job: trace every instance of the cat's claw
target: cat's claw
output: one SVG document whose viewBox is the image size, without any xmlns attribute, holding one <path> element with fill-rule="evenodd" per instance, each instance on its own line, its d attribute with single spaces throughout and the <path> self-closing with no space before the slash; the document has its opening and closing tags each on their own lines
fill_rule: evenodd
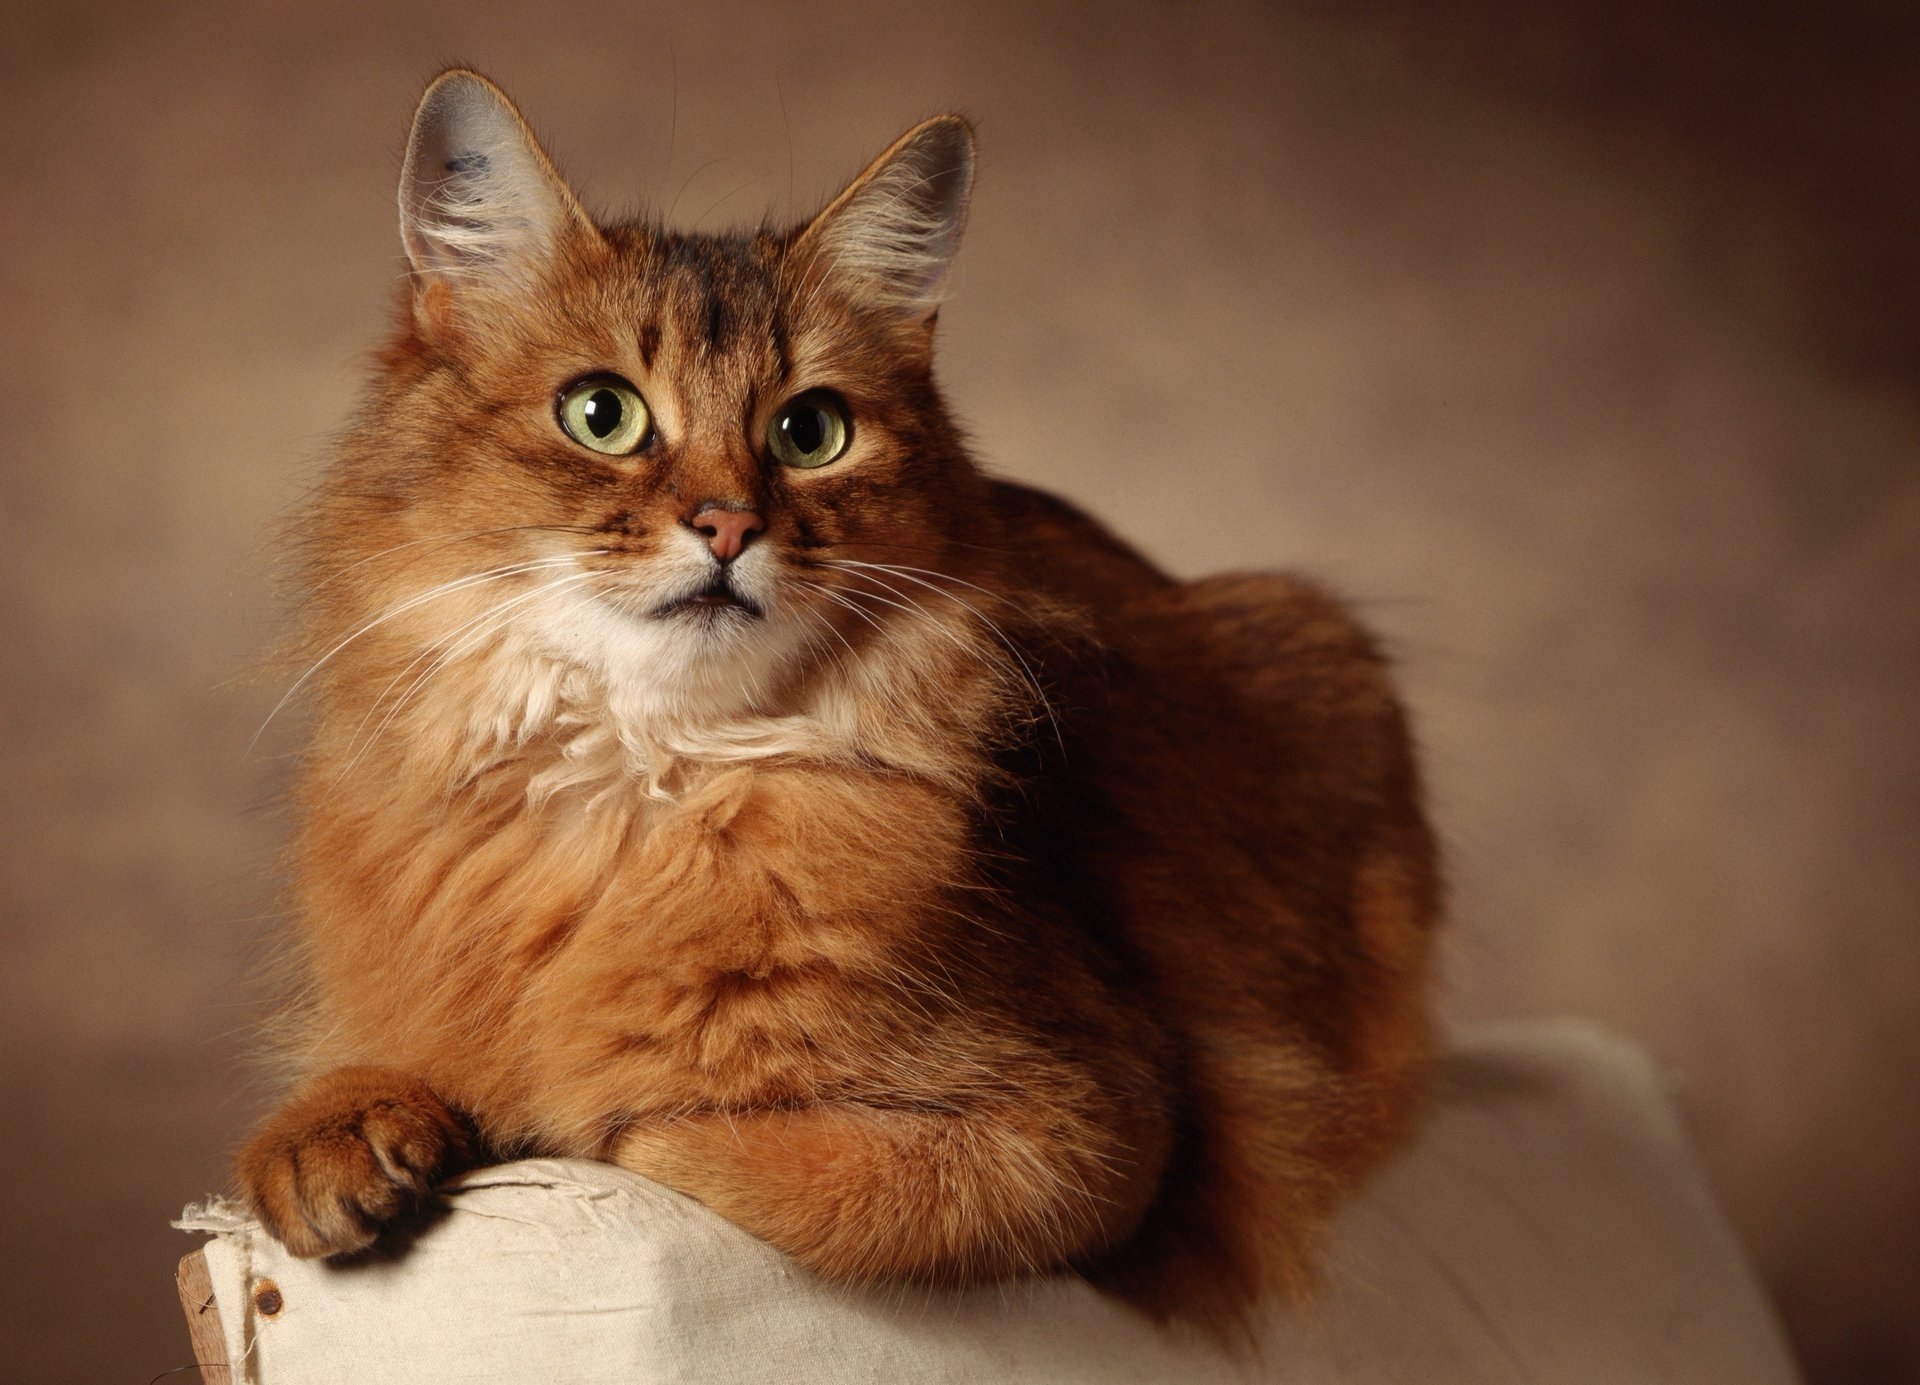
<svg viewBox="0 0 1920 1385">
<path fill-rule="evenodd" d="M 473 1163 L 472 1141 L 461 1118 L 423 1082 L 396 1070 L 368 1067 L 338 1068 L 307 1085 L 253 1135 L 239 1157 L 238 1171 L 247 1201 L 263 1225 L 294 1255 L 309 1258 L 351 1253 L 371 1245 L 386 1226 L 418 1204 L 439 1180 Z"/>
</svg>

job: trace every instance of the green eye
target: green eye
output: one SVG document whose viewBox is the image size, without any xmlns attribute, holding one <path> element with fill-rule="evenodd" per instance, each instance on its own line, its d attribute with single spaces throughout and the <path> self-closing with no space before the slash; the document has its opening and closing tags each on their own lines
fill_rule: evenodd
<svg viewBox="0 0 1920 1385">
<path fill-rule="evenodd" d="M 849 443 L 850 427 L 844 407 L 836 397 L 827 391 L 816 390 L 804 393 L 788 401 L 777 410 L 769 427 L 768 444 L 774 456 L 785 465 L 806 469 L 817 468 L 832 462 L 844 453 Z"/>
<path fill-rule="evenodd" d="M 585 447 L 607 455 L 623 455 L 636 451 L 651 435 L 651 422 L 647 407 L 635 387 L 614 375 L 595 375 L 571 385 L 560 395 L 556 410 L 559 423 L 568 436 Z"/>
</svg>

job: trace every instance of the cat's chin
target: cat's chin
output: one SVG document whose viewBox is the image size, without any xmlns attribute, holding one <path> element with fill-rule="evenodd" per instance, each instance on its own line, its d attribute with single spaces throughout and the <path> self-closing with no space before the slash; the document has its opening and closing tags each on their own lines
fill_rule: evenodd
<svg viewBox="0 0 1920 1385">
<path fill-rule="evenodd" d="M 704 722 L 752 715 L 776 701 L 776 689 L 806 657 L 808 631 L 804 625 L 785 618 L 768 595 L 740 590 L 746 583 L 708 581 L 703 585 L 685 585 L 675 594 L 571 590 L 557 594 L 543 610 L 528 613 L 527 633 L 542 655 L 577 669 L 602 691 L 618 721 L 640 741 L 653 735 L 661 718 L 682 720 L 691 715 Z"/>
</svg>

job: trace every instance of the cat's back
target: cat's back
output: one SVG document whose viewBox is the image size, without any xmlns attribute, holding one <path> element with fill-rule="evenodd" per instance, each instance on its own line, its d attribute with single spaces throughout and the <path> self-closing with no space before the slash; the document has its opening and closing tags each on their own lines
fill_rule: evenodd
<svg viewBox="0 0 1920 1385">
<path fill-rule="evenodd" d="M 1077 610 L 1089 640 L 1048 665 L 1071 732 L 1060 772 L 1073 788 L 1057 800 L 1073 820 L 1077 875 L 1127 933 L 1178 972 L 1204 973 L 1263 1008 L 1276 1003 L 1318 1010 L 1329 997 L 1365 990 L 1381 952 L 1420 955 L 1438 910 L 1438 874 L 1408 722 L 1378 642 L 1346 604 L 1310 580 L 1283 573 L 1230 573 L 1183 582 L 1170 578 L 1080 510 L 1044 492 L 996 481 L 996 509 L 1022 546 L 1014 575 L 1037 601 Z"/>
<path fill-rule="evenodd" d="M 1294 764 L 1325 758 L 1339 775 L 1370 781 L 1388 767 L 1379 762 L 1401 731 L 1402 717 L 1378 643 L 1345 603 L 1311 581 L 1286 573 L 1227 573 L 1181 583 L 1169 576 L 1087 514 L 1053 494 L 1015 483 L 995 480 L 990 489 L 1014 580 L 1035 596 L 1078 612 L 1105 656 L 1094 672 L 1068 673 L 1068 680 L 1101 682 L 1107 695 L 1089 697 L 1096 721 L 1105 709 L 1124 721 L 1150 718 L 1171 749 L 1192 755 L 1214 745 L 1251 765 L 1265 782 L 1273 776 L 1262 752 L 1285 750 Z"/>
<path fill-rule="evenodd" d="M 1168 591 L 1177 584 L 1086 512 L 1047 491 L 1000 478 L 987 482 L 997 546 L 1009 560 L 1008 567 L 1016 580 L 1053 599 L 1093 616 L 1098 626 L 1128 603 Z"/>
<path fill-rule="evenodd" d="M 1078 656 L 1052 664 L 1073 730 L 1058 772 L 1071 789 L 1049 800 L 1049 813 L 1066 821 L 1048 865 L 1140 966 L 1148 1004 L 1181 1053 L 1182 1135 L 1161 1203 L 1112 1279 L 1147 1302 L 1205 1319 L 1215 1308 L 1202 1288 L 1224 1271 L 1247 1281 L 1304 1285 L 1313 1256 L 1302 1212 L 1357 1184 L 1402 1134 L 1417 1106 L 1432 1043 L 1422 996 L 1441 896 L 1435 844 L 1425 821 L 1408 724 L 1377 641 L 1346 605 L 1311 581 L 1284 574 L 1228 574 L 1175 582 L 1072 506 L 1024 488 L 999 487 L 1001 510 L 1024 531 L 1032 551 L 1020 573 L 1041 599 L 1077 608 L 1093 640 Z"/>
</svg>

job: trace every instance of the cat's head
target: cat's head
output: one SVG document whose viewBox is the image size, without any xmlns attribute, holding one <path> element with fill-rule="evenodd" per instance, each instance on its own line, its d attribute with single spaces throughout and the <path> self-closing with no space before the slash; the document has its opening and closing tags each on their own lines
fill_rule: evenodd
<svg viewBox="0 0 1920 1385">
<path fill-rule="evenodd" d="M 480 75 L 455 69 L 428 87 L 415 118 L 399 194 L 410 274 L 399 334 L 384 355 L 375 394 L 311 518 L 318 596 L 336 621 L 375 621 L 361 641 L 376 675 L 428 654 L 438 661 L 549 656 L 603 680 L 638 716 L 700 721 L 788 711 L 779 701 L 811 678 L 888 678 L 884 665 L 993 646 L 966 614 L 969 554 L 980 552 L 981 484 L 931 382 L 932 333 L 968 208 L 974 140 L 965 120 L 943 115 L 910 129 L 808 223 L 738 235 L 681 235 L 647 223 L 595 224 L 507 98 Z"/>
</svg>

